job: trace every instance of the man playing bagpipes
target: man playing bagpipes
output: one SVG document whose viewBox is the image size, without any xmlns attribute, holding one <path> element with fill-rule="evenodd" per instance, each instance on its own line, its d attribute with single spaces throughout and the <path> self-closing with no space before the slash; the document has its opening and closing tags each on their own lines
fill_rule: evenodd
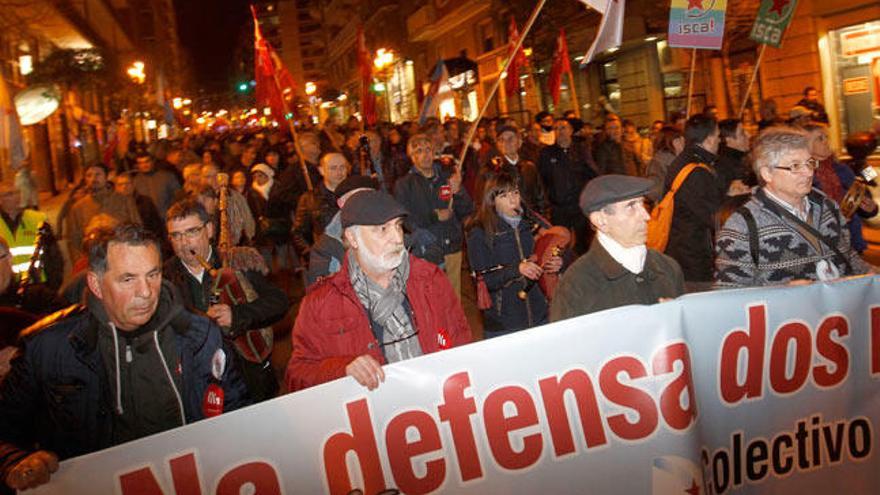
<svg viewBox="0 0 880 495">
<path fill-rule="evenodd" d="M 213 246 L 214 224 L 204 208 L 196 199 L 185 199 L 170 206 L 167 215 L 167 230 L 175 255 L 164 264 L 164 276 L 179 288 L 188 309 L 200 311 L 215 321 L 222 329 L 225 337 L 233 343 L 240 356 L 241 370 L 251 398 L 256 402 L 274 397 L 279 385 L 269 362 L 273 345 L 272 325 L 284 317 L 289 305 L 286 294 L 265 279 L 268 269 L 260 253 L 251 247 L 228 247 L 228 237 L 224 243 L 223 232 L 217 247 Z M 221 195 L 221 226 L 224 219 Z"/>
<path fill-rule="evenodd" d="M 555 281 L 563 264 L 562 253 L 570 242 L 570 233 L 564 228 L 552 226 L 523 206 L 517 177 L 502 171 L 490 177 L 483 190 L 482 200 L 477 211 L 467 224 L 467 247 L 470 264 L 477 281 L 477 305 L 483 311 L 484 337 L 489 338 L 540 325 L 548 321 L 548 299 L 555 289 Z"/>
</svg>

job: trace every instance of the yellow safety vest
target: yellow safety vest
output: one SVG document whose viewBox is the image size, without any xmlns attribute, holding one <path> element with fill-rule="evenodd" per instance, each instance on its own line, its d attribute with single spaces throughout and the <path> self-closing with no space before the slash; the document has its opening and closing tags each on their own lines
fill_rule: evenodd
<svg viewBox="0 0 880 495">
<path fill-rule="evenodd" d="M 15 232 L 12 232 L 4 220 L 0 216 L 0 236 L 6 240 L 10 247 L 10 253 L 12 256 L 13 272 L 18 273 L 26 271 L 29 265 L 35 246 L 38 228 L 48 218 L 46 214 L 42 212 L 25 208 L 22 213 L 21 220 Z"/>
</svg>

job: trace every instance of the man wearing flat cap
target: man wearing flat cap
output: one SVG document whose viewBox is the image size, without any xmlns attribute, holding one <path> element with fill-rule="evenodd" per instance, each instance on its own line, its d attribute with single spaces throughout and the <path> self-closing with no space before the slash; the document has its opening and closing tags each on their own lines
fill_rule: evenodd
<svg viewBox="0 0 880 495">
<path fill-rule="evenodd" d="M 585 186 L 580 196 L 580 207 L 589 220 L 597 234 L 588 252 L 573 263 L 561 279 L 550 309 L 551 322 L 616 307 L 634 304 L 652 304 L 681 295 L 684 291 L 684 281 L 681 269 L 675 260 L 661 253 L 646 247 L 647 223 L 650 217 L 644 206 L 644 197 L 652 187 L 652 181 L 644 178 L 612 174 L 594 179 Z"/>
<path fill-rule="evenodd" d="M 459 301 L 443 271 L 435 265 L 410 255 L 404 247 L 403 220 L 408 212 L 386 192 L 367 190 L 350 196 L 341 211 L 341 223 L 348 248 L 339 273 L 318 282 L 302 301 L 292 334 L 293 348 L 285 379 L 289 391 L 300 390 L 349 375 L 372 391 L 384 378 L 383 365 L 450 348 L 470 342 L 471 332 Z"/>
</svg>

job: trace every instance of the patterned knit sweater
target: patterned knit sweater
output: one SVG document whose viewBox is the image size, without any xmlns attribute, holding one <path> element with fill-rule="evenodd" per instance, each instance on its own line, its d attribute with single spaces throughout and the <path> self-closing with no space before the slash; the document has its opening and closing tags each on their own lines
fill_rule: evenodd
<svg viewBox="0 0 880 495">
<path fill-rule="evenodd" d="M 793 221 L 778 213 L 782 207 L 773 203 L 759 187 L 750 200 L 743 206 L 750 211 L 757 227 L 757 265 L 754 260 L 750 238 L 750 227 L 739 210 L 730 216 L 718 234 L 716 242 L 715 288 L 729 288 L 786 284 L 793 280 L 817 280 L 817 265 L 822 259 L 836 267 L 841 276 L 863 274 L 871 271 L 871 267 L 851 248 L 848 229 L 837 205 L 823 193 L 815 189 L 808 195 L 809 209 L 807 222 L 833 243 L 849 265 L 829 247 L 821 241 L 813 243 L 796 228 Z"/>
</svg>

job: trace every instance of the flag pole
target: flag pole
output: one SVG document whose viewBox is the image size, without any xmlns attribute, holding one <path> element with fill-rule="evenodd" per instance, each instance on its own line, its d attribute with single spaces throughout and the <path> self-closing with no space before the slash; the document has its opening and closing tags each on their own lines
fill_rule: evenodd
<svg viewBox="0 0 880 495">
<path fill-rule="evenodd" d="M 696 57 L 696 48 L 693 48 L 692 50 L 688 92 L 686 110 L 686 118 L 690 118 L 691 102 L 693 90 L 693 85 L 695 69 Z"/>
<path fill-rule="evenodd" d="M 538 2 L 518 39 L 515 47 L 506 61 L 504 66 L 486 98 L 477 117 L 470 127 L 459 158 L 456 167 L 461 167 L 467 154 L 468 150 L 473 139 L 476 134 L 477 125 L 487 110 L 499 87 L 501 82 L 500 74 L 506 72 L 520 49 L 527 35 L 531 29 L 540 12 L 548 0 L 538 0 Z"/>
<path fill-rule="evenodd" d="M 762 43 L 753 73 L 744 96 L 738 116 L 739 119 L 741 120 L 749 98 L 751 90 L 756 79 L 758 71 L 764 55 L 765 50 L 767 45 Z"/>
<path fill-rule="evenodd" d="M 288 105 L 282 90 L 277 71 L 274 67 L 274 60 L 272 74 L 275 87 L 279 94 L 279 98 L 282 104 L 283 110 L 285 112 L 284 119 L 287 123 L 293 139 L 296 153 L 297 153 L 306 184 L 309 191 L 313 190 L 313 185 L 303 155 L 298 136 L 293 120 L 293 114 Z M 255 8 L 252 3 L 250 7 L 253 17 L 255 25 L 255 32 L 258 32 L 259 26 Z M 287 118 L 287 114 L 291 115 L 290 119 Z M 268 44 L 268 41 L 263 41 Z"/>
<path fill-rule="evenodd" d="M 572 70 L 568 70 L 569 85 L 572 99 L 576 118 L 580 118 L 580 107 L 575 86 L 575 83 Z"/>
</svg>

